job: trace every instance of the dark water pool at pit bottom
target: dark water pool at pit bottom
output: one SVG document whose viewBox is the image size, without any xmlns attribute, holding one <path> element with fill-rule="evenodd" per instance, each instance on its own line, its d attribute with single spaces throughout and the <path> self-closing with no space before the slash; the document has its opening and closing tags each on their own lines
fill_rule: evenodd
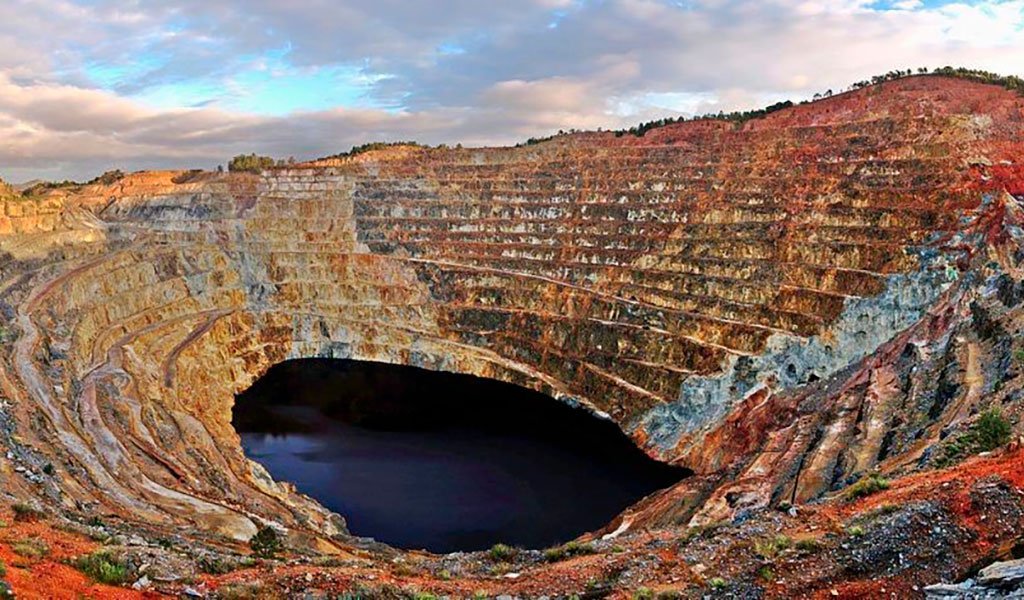
<svg viewBox="0 0 1024 600">
<path fill-rule="evenodd" d="M 496 543 L 538 548 L 564 542 L 606 524 L 619 512 L 649 493 L 679 481 L 689 473 L 650 460 L 611 423 L 524 388 L 485 379 L 405 367 L 350 361 L 304 360 L 279 364 L 237 400 L 234 420 L 247 455 L 267 468 L 276 479 L 294 482 L 298 489 L 345 517 L 351 532 L 404 548 L 423 548 L 437 552 L 485 549 Z"/>
</svg>

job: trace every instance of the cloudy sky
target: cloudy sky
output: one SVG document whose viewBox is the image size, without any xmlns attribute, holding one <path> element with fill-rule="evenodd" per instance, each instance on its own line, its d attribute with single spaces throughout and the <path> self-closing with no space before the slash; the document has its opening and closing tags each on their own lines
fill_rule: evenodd
<svg viewBox="0 0 1024 600">
<path fill-rule="evenodd" d="M 499 144 L 568 128 L 612 128 L 662 116 L 759 107 L 786 98 L 797 100 L 896 68 L 951 65 L 982 68 L 1008 74 L 1024 74 L 1024 0 L 159 0 L 0 0 L 0 177 L 16 182 L 34 178 L 89 178 L 108 168 L 213 167 L 235 154 L 252 151 L 282 157 L 311 158 L 337 152 L 366 141 L 412 139 L 427 143 Z"/>
</svg>

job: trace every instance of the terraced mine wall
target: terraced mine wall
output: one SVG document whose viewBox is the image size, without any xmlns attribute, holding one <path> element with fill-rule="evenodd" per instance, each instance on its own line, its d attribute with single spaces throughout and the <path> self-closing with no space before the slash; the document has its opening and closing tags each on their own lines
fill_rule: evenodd
<svg viewBox="0 0 1024 600">
<path fill-rule="evenodd" d="M 403 147 L 251 175 L 156 172 L 131 175 L 116 184 L 0 198 L 0 311 L 5 318 L 0 391 L 8 404 L 5 438 L 23 472 L 5 475 L 13 487 L 73 510 L 96 506 L 157 525 L 191 523 L 196 534 L 247 540 L 261 520 L 280 524 L 296 543 L 327 551 L 345 540 L 344 522 L 245 458 L 230 423 L 233 398 L 273 364 L 293 357 L 342 357 L 473 374 L 527 386 L 612 419 L 652 456 L 691 468 L 699 475 L 636 507 L 617 524 L 715 521 L 772 502 L 814 499 L 879 466 L 899 468 L 920 459 L 928 444 L 1003 378 L 1009 348 L 982 337 L 971 307 L 1010 311 L 983 290 L 1015 282 L 1024 102 L 1009 91 L 962 81 L 923 77 L 883 84 L 746 123 L 695 122 L 668 126 L 638 138 L 584 133 L 517 149 L 427 149 Z M 953 364 L 974 364 L 969 377 L 957 371 L 939 378 Z M 45 463 L 56 465 L 59 478 L 39 477 Z"/>
</svg>

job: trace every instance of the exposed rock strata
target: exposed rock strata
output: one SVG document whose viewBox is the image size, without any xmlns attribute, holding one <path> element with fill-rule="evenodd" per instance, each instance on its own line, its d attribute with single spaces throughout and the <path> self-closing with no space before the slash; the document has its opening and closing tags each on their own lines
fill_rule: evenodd
<svg viewBox="0 0 1024 600">
<path fill-rule="evenodd" d="M 265 519 L 290 530 L 294 544 L 327 551 L 345 546 L 344 523 L 246 459 L 230 424 L 232 397 L 273 364 L 291 357 L 330 356 L 399 363 L 492 377 L 537 389 L 612 418 L 652 455 L 690 467 L 698 476 L 633 508 L 609 527 L 717 522 L 775 502 L 805 503 L 840 488 L 875 468 L 901 473 L 927 463 L 942 438 L 993 401 L 1017 411 L 1013 350 L 1019 346 L 1021 199 L 1024 195 L 1024 99 L 997 87 L 920 76 L 786 110 L 738 127 L 718 122 L 681 123 L 653 131 L 642 138 L 587 133 L 517 149 L 400 149 L 276 170 L 257 176 L 161 172 L 134 174 L 116 183 L 25 198 L 0 191 L 0 312 L 4 317 L 0 391 L 6 403 L 1 432 L 15 462 L 42 483 L 14 471 L 1 474 L 4 489 L 41 496 L 66 508 L 109 511 L 158 524 L 192 523 L 197 532 L 243 540 Z M 55 465 L 55 477 L 38 476 L 46 462 Z"/>
</svg>

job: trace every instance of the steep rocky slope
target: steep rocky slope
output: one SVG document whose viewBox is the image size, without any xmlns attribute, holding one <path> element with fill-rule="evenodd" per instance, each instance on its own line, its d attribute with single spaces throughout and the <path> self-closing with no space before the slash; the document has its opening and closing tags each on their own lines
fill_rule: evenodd
<svg viewBox="0 0 1024 600">
<path fill-rule="evenodd" d="M 619 538 L 750 518 L 765 507 L 818 501 L 878 469 L 894 477 L 946 464 L 947 447 L 986 407 L 997 406 L 1015 424 L 1021 413 L 1021 213 L 1024 200 L 1024 98 L 994 86 L 936 77 L 912 77 L 782 111 L 739 125 L 714 121 L 674 124 L 637 137 L 600 133 L 578 134 L 520 148 L 452 149 L 395 148 L 250 175 L 168 172 L 136 173 L 110 185 L 93 185 L 24 197 L 0 190 L 1 444 L 0 489 L 76 516 L 115 515 L 141 532 L 171 531 L 222 549 L 250 537 L 262 521 L 277 525 L 297 550 L 348 553 L 354 548 L 343 522 L 245 458 L 230 423 L 233 397 L 273 364 L 294 357 L 330 356 L 399 363 L 492 377 L 537 389 L 611 418 L 652 456 L 686 466 L 697 475 L 627 511 L 607 528 Z M 975 553 L 979 559 L 1013 537 L 1011 529 Z M 972 566 L 951 560 L 939 577 L 961 575 Z"/>
</svg>

